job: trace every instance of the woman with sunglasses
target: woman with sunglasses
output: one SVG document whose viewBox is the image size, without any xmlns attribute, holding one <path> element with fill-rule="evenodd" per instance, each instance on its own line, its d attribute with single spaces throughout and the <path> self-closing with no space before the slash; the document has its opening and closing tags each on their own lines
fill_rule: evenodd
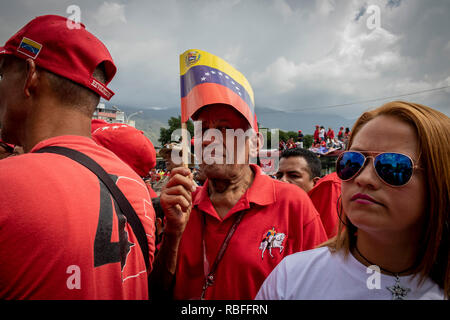
<svg viewBox="0 0 450 320">
<path fill-rule="evenodd" d="M 450 290 L 449 239 L 450 183 L 450 120 L 446 115 L 423 105 L 395 101 L 361 115 L 354 125 L 347 149 L 337 160 L 336 171 L 342 182 L 342 194 L 338 210 L 341 219 L 338 234 L 319 248 L 288 256 L 276 267 L 263 284 L 255 299 L 448 299 Z"/>
</svg>

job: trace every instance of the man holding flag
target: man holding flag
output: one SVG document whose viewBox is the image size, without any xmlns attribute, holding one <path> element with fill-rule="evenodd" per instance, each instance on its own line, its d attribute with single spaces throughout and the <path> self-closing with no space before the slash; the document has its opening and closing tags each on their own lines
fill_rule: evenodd
<svg viewBox="0 0 450 320">
<path fill-rule="evenodd" d="M 169 181 L 161 194 L 161 202 L 167 221 L 167 226 L 152 281 L 156 281 L 167 290 L 173 290 L 174 299 L 253 299 L 264 280 L 285 255 L 313 248 L 327 239 L 319 216 L 307 194 L 300 188 L 274 180 L 263 174 L 258 166 L 250 163 L 250 158 L 256 157 L 261 143 L 254 108 L 253 91 L 245 77 L 222 59 L 207 52 L 195 49 L 186 51 L 180 58 L 182 122 L 191 118 L 201 124 L 202 131 L 197 129 L 195 141 L 204 150 L 196 156 L 207 178 L 203 187 L 196 187 L 189 169 L 180 167 L 173 170 Z M 239 140 L 239 133 L 245 132 L 243 140 Z M 238 153 L 244 154 L 244 161 L 238 157 Z M 270 239 L 265 239 L 268 232 L 272 233 Z"/>
</svg>

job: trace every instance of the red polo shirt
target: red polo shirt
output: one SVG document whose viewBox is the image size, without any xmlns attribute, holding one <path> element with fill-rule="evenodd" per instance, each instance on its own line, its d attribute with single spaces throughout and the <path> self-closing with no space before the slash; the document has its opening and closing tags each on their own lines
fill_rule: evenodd
<svg viewBox="0 0 450 320">
<path fill-rule="evenodd" d="M 308 193 L 315 207 L 319 213 L 328 238 L 334 237 L 337 233 L 339 218 L 338 219 L 337 204 L 341 191 L 341 181 L 335 172 L 332 173 L 327 175 L 320 179 L 313 188 Z"/>
<path fill-rule="evenodd" d="M 202 245 L 202 225 L 204 215 L 206 219 L 205 233 L 206 255 L 211 267 L 225 238 L 238 213 L 242 210 L 246 211 L 231 240 L 216 271 L 214 284 L 206 290 L 205 299 L 253 299 L 265 279 L 282 258 L 292 253 L 314 248 L 327 239 L 320 218 L 309 197 L 301 188 L 275 180 L 261 173 L 261 169 L 255 165 L 250 165 L 256 176 L 251 186 L 222 220 L 219 216 L 208 197 L 207 180 L 204 187 L 199 187 L 193 195 L 193 209 L 181 241 L 179 251 L 174 294 L 175 299 L 199 299 L 204 281 L 204 263 Z M 272 248 L 264 251 L 259 247 L 270 237 Z"/>
</svg>

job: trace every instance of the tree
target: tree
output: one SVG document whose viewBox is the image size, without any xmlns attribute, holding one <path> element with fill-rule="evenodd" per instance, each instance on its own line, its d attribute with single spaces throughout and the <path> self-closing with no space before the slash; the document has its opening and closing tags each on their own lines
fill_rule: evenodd
<svg viewBox="0 0 450 320">
<path fill-rule="evenodd" d="M 303 141 L 303 147 L 306 149 L 310 148 L 312 146 L 313 140 L 313 135 L 307 134 L 305 136 L 304 134 Z"/>
<path fill-rule="evenodd" d="M 168 143 L 172 142 L 171 137 L 173 132 L 178 129 L 181 129 L 181 116 L 177 116 L 179 117 L 172 117 L 168 120 L 168 124 L 169 128 L 164 128 L 163 126 L 160 130 L 160 137 L 158 140 L 161 144 L 163 146 Z M 192 138 L 194 135 L 194 126 L 192 121 L 188 120 L 187 124 L 187 128 Z"/>
</svg>

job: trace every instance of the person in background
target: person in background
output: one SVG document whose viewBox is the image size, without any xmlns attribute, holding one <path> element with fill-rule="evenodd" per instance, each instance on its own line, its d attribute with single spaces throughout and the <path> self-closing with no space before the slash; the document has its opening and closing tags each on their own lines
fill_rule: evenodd
<svg viewBox="0 0 450 320">
<path fill-rule="evenodd" d="M 335 171 L 319 179 L 315 184 L 313 188 L 309 190 L 308 194 L 320 215 L 323 225 L 329 239 L 333 237 L 337 234 L 339 222 L 337 207 L 341 192 L 341 182 Z"/>
<path fill-rule="evenodd" d="M 316 154 L 308 150 L 296 148 L 297 149 L 289 149 L 283 152 L 280 156 L 279 167 L 276 176 L 278 180 L 296 185 L 308 193 L 314 186 L 320 178 L 321 168 L 321 163 Z"/>
<path fill-rule="evenodd" d="M 156 151 L 151 141 L 146 137 L 142 131 L 128 125 L 119 123 L 106 123 L 102 124 L 97 121 L 99 120 L 93 120 L 91 124 L 92 137 L 95 142 L 111 151 L 127 164 L 143 179 L 148 176 L 151 169 L 155 167 L 156 163 Z M 156 193 L 147 182 L 146 184 L 151 197 L 152 198 L 158 197 Z"/>
<path fill-rule="evenodd" d="M 338 221 L 337 210 L 337 202 L 341 193 L 341 182 L 335 172 L 320 178 L 321 170 L 321 162 L 315 153 L 305 149 L 294 149 L 283 152 L 280 157 L 279 168 L 276 177 L 278 180 L 294 184 L 301 188 L 307 192 L 319 214 L 328 238 L 335 236 L 337 232 Z"/>
<path fill-rule="evenodd" d="M 289 138 L 286 144 L 287 145 L 287 149 L 292 149 L 296 148 L 296 143 L 295 145 L 294 141 L 292 137 L 290 138 Z"/>
<path fill-rule="evenodd" d="M 340 127 L 340 130 L 339 130 L 337 138 L 339 139 L 339 141 L 343 142 L 344 140 L 344 127 Z"/>
<path fill-rule="evenodd" d="M 398 101 L 394 101 L 362 114 L 354 124 L 346 152 L 342 153 L 337 160 L 337 173 L 342 182 L 342 199 L 339 211 L 342 220 L 337 235 L 319 248 L 289 256 L 280 263 L 265 281 L 256 298 L 265 299 L 449 299 L 450 290 L 449 210 L 450 204 L 450 118 L 436 110 L 420 104 Z"/>
<path fill-rule="evenodd" d="M 283 140 L 280 140 L 279 145 L 279 151 L 283 151 L 287 149 L 286 144 Z"/>
<path fill-rule="evenodd" d="M 326 132 L 324 127 L 322 126 L 320 126 L 319 135 L 319 141 L 322 145 L 322 142 L 326 142 Z"/>
<path fill-rule="evenodd" d="M 102 120 L 97 120 L 93 119 L 91 123 L 92 137 L 95 142 L 111 151 L 134 170 L 141 178 L 147 188 L 152 201 L 152 205 L 155 211 L 155 247 L 160 243 L 164 227 L 162 212 L 157 194 L 152 188 L 150 182 L 145 180 L 149 173 L 156 165 L 156 151 L 151 141 L 146 137 L 142 131 L 128 125 L 119 123 L 102 123 Z"/>
<path fill-rule="evenodd" d="M 319 125 L 317 125 L 316 124 L 315 129 L 313 136 L 314 140 L 314 144 L 315 144 L 319 143 L 320 139 L 319 138 L 319 134 L 320 128 L 319 130 Z"/>
<path fill-rule="evenodd" d="M 299 148 L 303 148 L 303 144 L 304 136 L 302 132 L 302 130 L 298 130 L 298 135 L 297 142 L 299 143 L 298 146 Z"/>
<path fill-rule="evenodd" d="M 330 139 L 330 141 L 334 141 L 333 140 L 335 136 L 335 134 L 332 128 L 330 126 L 328 129 L 327 135 L 326 133 L 327 139 Z"/>
</svg>

